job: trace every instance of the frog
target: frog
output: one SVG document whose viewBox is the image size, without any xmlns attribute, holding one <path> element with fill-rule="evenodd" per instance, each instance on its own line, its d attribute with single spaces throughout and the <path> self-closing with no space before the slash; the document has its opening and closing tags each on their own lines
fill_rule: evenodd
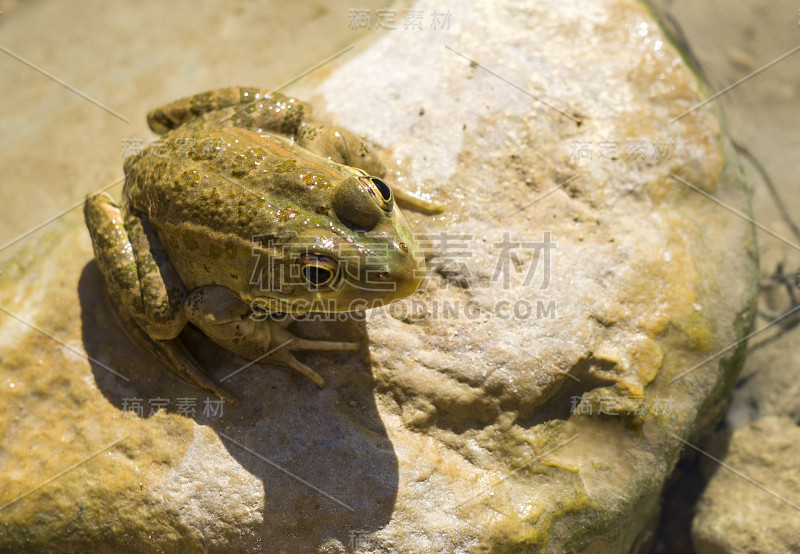
<svg viewBox="0 0 800 554">
<path fill-rule="evenodd" d="M 182 98 L 148 113 L 148 126 L 161 138 L 124 160 L 125 181 L 119 202 L 103 191 L 86 196 L 83 213 L 107 295 L 124 329 L 179 377 L 237 406 L 239 398 L 210 376 L 180 337 L 186 327 L 195 328 L 215 343 L 248 360 L 270 362 L 297 370 L 321 388 L 327 383 L 319 373 L 293 355 L 297 351 L 351 351 L 361 349 L 360 341 L 302 339 L 288 327 L 303 314 L 339 314 L 382 306 L 416 292 L 425 275 L 425 261 L 418 242 L 399 206 L 435 215 L 444 209 L 441 204 L 388 184 L 387 169 L 371 143 L 348 130 L 315 121 L 310 103 L 257 87 L 226 87 Z"/>
</svg>

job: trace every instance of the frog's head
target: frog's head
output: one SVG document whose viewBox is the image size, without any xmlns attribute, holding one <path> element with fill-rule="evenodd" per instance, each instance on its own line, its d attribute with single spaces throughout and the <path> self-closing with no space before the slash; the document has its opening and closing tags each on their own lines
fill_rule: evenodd
<svg viewBox="0 0 800 554">
<path fill-rule="evenodd" d="M 281 254 L 271 258 L 282 260 L 281 267 L 269 280 L 273 283 L 282 283 L 270 293 L 272 307 L 280 311 L 303 312 L 346 312 L 376 307 L 407 296 L 416 291 L 425 275 L 425 262 L 418 243 L 408 223 L 395 204 L 391 188 L 381 179 L 348 167 L 356 173 L 346 175 L 327 191 L 329 195 L 324 203 L 328 209 L 314 223 L 288 240 Z"/>
</svg>

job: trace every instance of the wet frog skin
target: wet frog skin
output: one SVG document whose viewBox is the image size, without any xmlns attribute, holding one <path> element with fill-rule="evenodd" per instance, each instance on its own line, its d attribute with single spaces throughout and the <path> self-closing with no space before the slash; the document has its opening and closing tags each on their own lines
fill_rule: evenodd
<svg viewBox="0 0 800 554">
<path fill-rule="evenodd" d="M 325 379 L 293 355 L 292 350 L 357 350 L 357 342 L 311 340 L 299 338 L 286 329 L 293 319 L 263 317 L 270 314 L 334 313 L 375 307 L 409 295 L 417 289 L 426 270 L 418 242 L 398 207 L 398 202 L 432 214 L 442 210 L 441 206 L 392 188 L 383 180 L 386 169 L 367 143 L 345 129 L 314 123 L 309 104 L 258 89 L 237 87 L 211 91 L 182 99 L 150 112 L 147 119 L 151 129 L 164 138 L 124 162 L 126 180 L 119 204 L 104 192 L 87 197 L 84 214 L 107 293 L 127 331 L 180 376 L 235 404 L 237 398 L 207 376 L 177 336 L 189 321 L 218 344 L 246 358 L 271 361 L 294 368 L 323 388 Z"/>
</svg>

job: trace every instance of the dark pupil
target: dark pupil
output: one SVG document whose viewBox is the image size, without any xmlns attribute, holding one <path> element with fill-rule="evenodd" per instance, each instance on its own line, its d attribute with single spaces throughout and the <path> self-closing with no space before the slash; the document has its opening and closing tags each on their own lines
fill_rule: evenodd
<svg viewBox="0 0 800 554">
<path fill-rule="evenodd" d="M 307 266 L 303 268 L 304 277 L 308 280 L 307 281 L 315 285 L 319 285 L 325 283 L 330 279 L 332 274 L 330 270 L 315 266 Z"/>
<path fill-rule="evenodd" d="M 389 186 L 384 182 L 380 179 L 376 178 L 372 178 L 372 181 L 379 191 L 384 201 L 387 202 L 391 199 L 391 190 Z"/>
</svg>

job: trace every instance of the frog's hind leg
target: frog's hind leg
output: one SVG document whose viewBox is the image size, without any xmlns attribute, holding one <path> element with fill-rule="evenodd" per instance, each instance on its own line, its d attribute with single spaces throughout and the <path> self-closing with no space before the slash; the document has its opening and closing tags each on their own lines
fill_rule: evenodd
<svg viewBox="0 0 800 554">
<path fill-rule="evenodd" d="M 228 107 L 238 105 L 255 98 L 256 94 L 266 92 L 256 88 L 236 87 L 228 87 L 208 91 L 179 99 L 159 108 L 152 110 L 147 117 L 149 128 L 159 134 L 163 134 L 182 125 L 190 120 L 212 111 L 216 111 Z"/>
<path fill-rule="evenodd" d="M 125 214 L 109 195 L 102 193 L 87 198 L 84 208 L 85 219 L 92 241 L 97 262 L 104 279 L 108 295 L 119 317 L 123 327 L 130 336 L 149 350 L 172 370 L 186 380 L 210 391 L 231 403 L 237 402 L 232 395 L 217 385 L 202 372 L 198 363 L 176 338 L 186 323 L 182 303 L 186 294 L 185 288 L 169 262 L 158 239 L 146 219 L 135 213 Z"/>
<path fill-rule="evenodd" d="M 271 93 L 265 89 L 250 87 L 229 87 L 208 91 L 180 99 L 150 112 L 147 117 L 150 128 L 158 134 L 163 134 L 182 125 L 201 128 L 212 126 L 233 126 L 253 130 L 272 131 L 295 136 L 301 123 L 310 116 L 311 110 L 309 104 L 293 99 L 289 99 L 279 93 Z"/>
<path fill-rule="evenodd" d="M 158 238 L 150 226 L 145 217 L 130 210 L 122 210 L 107 193 L 102 193 L 88 197 L 85 203 L 84 210 L 87 227 L 90 233 L 97 262 L 105 281 L 107 291 L 113 303 L 122 310 L 154 340 L 167 340 L 177 337 L 187 321 L 181 307 L 187 291 L 169 262 Z"/>
<path fill-rule="evenodd" d="M 131 317 L 144 317 L 144 309 L 138 270 L 135 257 L 120 209 L 110 196 L 104 193 L 87 197 L 84 207 L 85 220 L 93 245 L 96 260 L 105 282 L 107 292 L 114 305 Z"/>
</svg>

